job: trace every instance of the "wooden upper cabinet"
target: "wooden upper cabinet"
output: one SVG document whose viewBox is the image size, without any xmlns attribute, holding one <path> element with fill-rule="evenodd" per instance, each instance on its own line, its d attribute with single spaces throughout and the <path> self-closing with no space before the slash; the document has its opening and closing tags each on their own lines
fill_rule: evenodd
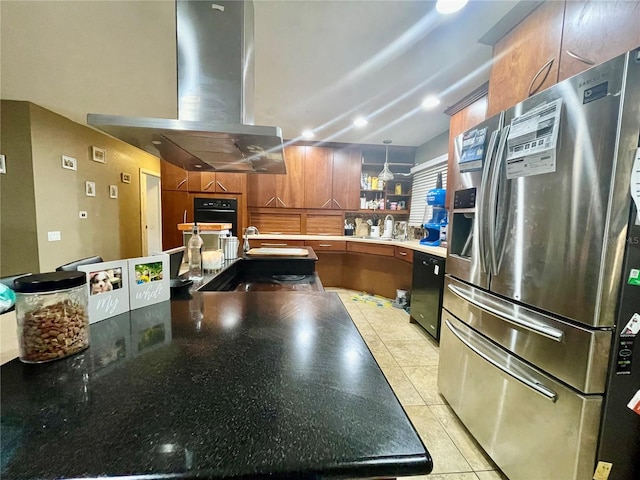
<svg viewBox="0 0 640 480">
<path fill-rule="evenodd" d="M 304 207 L 309 208 L 316 208 L 331 209 L 333 201 L 332 193 L 334 154 L 333 149 L 321 147 L 300 147 L 305 149 L 304 180 Z"/>
<path fill-rule="evenodd" d="M 560 62 L 559 81 L 563 80 L 579 73 L 589 68 L 640 46 L 640 3 L 635 1 L 567 1 L 566 5 Z"/>
<path fill-rule="evenodd" d="M 169 190 L 188 191 L 188 172 L 181 168 L 168 162 L 161 160 L 161 182 L 163 190 Z"/>
<path fill-rule="evenodd" d="M 488 99 L 488 118 L 501 111 L 556 83 L 558 78 L 564 11 L 564 1 L 543 2 L 543 3 L 511 31 L 496 43 L 493 54 L 493 63 L 490 75 Z"/>
<path fill-rule="evenodd" d="M 294 208 L 302 208 L 304 204 L 304 167 L 305 147 L 285 147 L 286 174 L 249 174 L 247 182 L 247 203 L 249 207 Z"/>
<path fill-rule="evenodd" d="M 190 171 L 188 174 L 188 187 L 189 191 L 194 192 L 223 193 L 244 193 L 244 187 L 246 174 L 238 173 L 214 172 L 206 172 Z"/>
<path fill-rule="evenodd" d="M 332 208 L 336 209 L 353 210 L 359 209 L 360 199 L 361 161 L 361 153 L 359 149 L 353 148 L 347 149 L 338 149 L 334 150 L 333 159 L 332 201 Z"/>
<path fill-rule="evenodd" d="M 304 208 L 304 185 L 305 147 L 293 146 L 284 148 L 287 175 L 275 175 L 276 179 L 276 199 L 277 205 L 269 205 L 287 208 Z"/>
</svg>

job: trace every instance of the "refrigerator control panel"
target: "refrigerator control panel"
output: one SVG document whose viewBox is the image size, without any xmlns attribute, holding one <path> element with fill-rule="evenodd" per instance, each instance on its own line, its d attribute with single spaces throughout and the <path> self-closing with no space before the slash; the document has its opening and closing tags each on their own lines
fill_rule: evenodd
<svg viewBox="0 0 640 480">
<path fill-rule="evenodd" d="M 475 208 L 476 196 L 476 188 L 468 188 L 470 189 L 459 190 L 454 193 L 454 209 L 462 209 Z"/>
</svg>

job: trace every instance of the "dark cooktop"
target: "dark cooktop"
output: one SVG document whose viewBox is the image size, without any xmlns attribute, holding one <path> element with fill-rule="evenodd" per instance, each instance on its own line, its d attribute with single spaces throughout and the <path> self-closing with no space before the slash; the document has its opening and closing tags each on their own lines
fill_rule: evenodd
<svg viewBox="0 0 640 480">
<path fill-rule="evenodd" d="M 299 274 L 286 274 L 263 276 L 254 279 L 242 281 L 236 286 L 235 291 L 249 292 L 254 291 L 325 291 L 317 274 L 317 272 L 311 275 Z"/>
</svg>

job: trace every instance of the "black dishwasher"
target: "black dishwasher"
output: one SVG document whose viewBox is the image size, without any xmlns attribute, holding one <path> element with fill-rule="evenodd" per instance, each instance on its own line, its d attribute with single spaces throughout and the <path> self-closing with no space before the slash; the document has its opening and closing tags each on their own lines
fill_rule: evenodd
<svg viewBox="0 0 640 480">
<path fill-rule="evenodd" d="M 438 341 L 440 336 L 440 326 L 445 268 L 445 259 L 416 251 L 413 258 L 413 272 L 410 311 L 411 320 L 417 322 L 432 336 Z"/>
</svg>

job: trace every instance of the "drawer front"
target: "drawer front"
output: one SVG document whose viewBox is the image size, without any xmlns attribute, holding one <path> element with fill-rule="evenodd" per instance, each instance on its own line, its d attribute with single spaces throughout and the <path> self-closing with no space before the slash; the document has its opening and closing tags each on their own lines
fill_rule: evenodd
<svg viewBox="0 0 640 480">
<path fill-rule="evenodd" d="M 249 242 L 251 248 L 278 247 L 301 247 L 305 246 L 305 242 L 303 240 L 271 239 L 250 239 Z"/>
<path fill-rule="evenodd" d="M 395 254 L 394 245 L 382 245 L 370 243 L 350 242 L 347 245 L 347 251 L 354 253 L 361 253 L 378 255 L 389 256 L 393 257 Z"/>
<path fill-rule="evenodd" d="M 438 388 L 468 430 L 510 479 L 556 479 L 577 480 L 592 477 L 602 397 L 581 395 L 494 345 L 444 310 L 440 346 L 440 357 L 438 375 Z"/>
<path fill-rule="evenodd" d="M 395 246 L 395 255 L 396 257 L 408 262 L 411 263 L 413 262 L 413 258 L 414 254 L 413 250 L 408 248 L 403 247 Z"/>
<path fill-rule="evenodd" d="M 346 241 L 324 240 L 306 240 L 304 245 L 312 247 L 315 252 L 321 251 L 325 251 L 346 252 Z"/>
</svg>

